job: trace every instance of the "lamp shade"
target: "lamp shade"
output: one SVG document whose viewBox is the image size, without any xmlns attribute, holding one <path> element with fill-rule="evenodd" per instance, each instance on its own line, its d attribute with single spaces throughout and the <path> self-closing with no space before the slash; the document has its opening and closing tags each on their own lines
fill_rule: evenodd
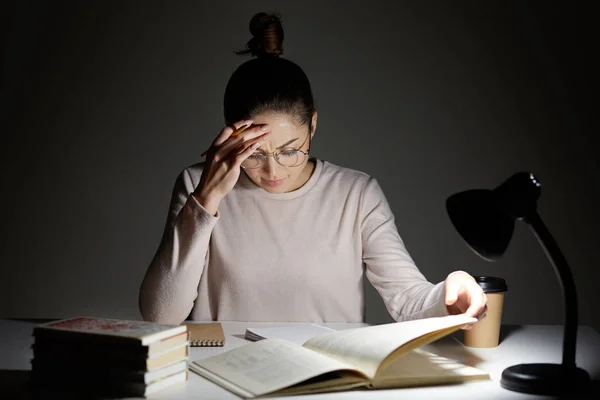
<svg viewBox="0 0 600 400">
<path fill-rule="evenodd" d="M 482 258 L 489 261 L 495 261 L 503 255 L 509 245 L 514 229 L 514 219 L 501 210 L 493 191 L 482 189 L 474 189 L 455 194 L 448 198 L 446 204 L 448 214 L 455 228 L 462 238 L 473 251 Z"/>
<path fill-rule="evenodd" d="M 483 259 L 490 261 L 495 261 L 503 255 L 507 248 L 514 232 L 515 220 L 525 217 L 535 210 L 537 200 L 540 194 L 540 184 L 532 174 L 525 172 L 521 172 L 512 176 L 494 190 L 482 189 L 473 189 L 457 193 L 449 197 L 446 201 L 446 206 L 449 217 L 455 228 L 470 248 Z"/>
</svg>

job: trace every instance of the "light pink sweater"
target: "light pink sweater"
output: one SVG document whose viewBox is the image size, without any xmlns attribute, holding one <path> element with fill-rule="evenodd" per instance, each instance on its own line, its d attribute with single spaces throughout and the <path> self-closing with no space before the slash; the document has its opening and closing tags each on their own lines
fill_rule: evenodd
<svg viewBox="0 0 600 400">
<path fill-rule="evenodd" d="M 142 283 L 139 296 L 140 311 L 144 319 L 165 323 L 180 324 L 186 319 L 228 321 L 364 322 L 363 276 L 367 277 L 380 294 L 391 316 L 397 321 L 437 316 L 448 315 L 444 300 L 444 281 L 434 285 L 428 281 L 418 269 L 406 249 L 396 227 L 393 214 L 378 182 L 367 174 L 315 159 L 316 167 L 309 181 L 296 191 L 283 194 L 272 194 L 253 184 L 243 171 L 234 188 L 221 203 L 216 217 L 207 212 L 191 194 L 199 182 L 202 170 L 202 162 L 183 169 L 176 180 L 163 237 Z"/>
</svg>

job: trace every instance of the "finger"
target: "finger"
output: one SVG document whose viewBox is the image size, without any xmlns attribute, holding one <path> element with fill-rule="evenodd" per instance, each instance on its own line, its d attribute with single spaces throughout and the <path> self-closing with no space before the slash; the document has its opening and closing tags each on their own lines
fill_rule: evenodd
<svg viewBox="0 0 600 400">
<path fill-rule="evenodd" d="M 488 309 L 487 305 L 485 305 L 483 310 L 481 314 L 477 317 L 480 319 L 484 319 L 487 314 Z"/>
<path fill-rule="evenodd" d="M 220 157 L 223 158 L 229 157 L 229 153 L 239 154 L 239 151 L 246 150 L 247 146 L 253 144 L 255 139 L 262 141 L 269 137 L 270 133 L 267 125 L 263 124 L 264 125 L 254 125 L 246 128 L 234 138 L 230 138 L 224 143 L 220 147 L 218 151 Z"/>
<path fill-rule="evenodd" d="M 480 312 L 476 315 L 475 316 L 476 318 L 481 319 L 482 319 L 482 316 L 485 315 L 488 309 L 487 302 L 487 298 L 484 293 L 482 293 L 482 297 L 481 308 Z"/>
<path fill-rule="evenodd" d="M 481 289 L 477 286 L 477 287 L 473 286 L 470 290 L 471 294 L 472 293 L 470 297 L 471 299 L 469 306 L 466 311 L 465 314 L 472 317 L 476 317 L 484 311 L 486 306 L 485 304 L 484 297 L 475 292 Z"/>
<path fill-rule="evenodd" d="M 241 128 L 248 127 L 252 124 L 253 120 L 242 120 L 234 123 L 223 128 L 213 143 L 214 146 L 219 146 L 229 138 L 233 133 L 238 131 Z"/>
<path fill-rule="evenodd" d="M 452 283 L 448 283 L 446 287 L 445 300 L 445 304 L 449 306 L 452 305 L 456 302 L 458 298 L 458 294 L 460 287 L 458 284 Z"/>
<path fill-rule="evenodd" d="M 464 312 L 467 316 L 475 318 L 482 312 L 482 307 L 483 307 L 480 302 L 474 302 L 469 305 L 469 306 L 465 312 Z"/>
<path fill-rule="evenodd" d="M 251 125 L 245 124 L 239 128 L 234 131 L 231 135 L 231 137 L 234 137 L 238 135 L 248 128 Z"/>
<path fill-rule="evenodd" d="M 226 135 L 222 142 L 219 136 L 228 128 L 232 129 L 233 131 L 229 137 L 234 137 L 238 135 L 247 129 L 252 125 L 252 120 L 248 120 L 244 121 L 239 121 L 232 125 L 223 129 L 217 138 L 213 143 L 213 145 L 218 145 L 228 138 Z M 210 148 L 200 155 L 200 157 L 206 157 Z"/>
<path fill-rule="evenodd" d="M 235 166 L 238 167 L 250 156 L 254 153 L 256 149 L 260 146 L 261 142 L 261 141 L 257 139 L 249 145 L 235 157 Z"/>
<path fill-rule="evenodd" d="M 243 127 L 235 132 L 237 134 L 231 136 L 231 138 L 237 137 L 235 141 L 231 140 L 232 141 L 231 146 L 237 146 L 240 144 L 270 133 L 269 126 L 266 124 L 259 124 L 257 125 L 252 125 Z"/>
<path fill-rule="evenodd" d="M 465 330 L 470 330 L 474 328 L 475 324 L 481 321 L 485 318 L 487 317 L 487 306 L 486 306 L 484 311 L 477 317 L 478 321 L 476 323 L 470 324 L 465 325 L 462 329 Z"/>
</svg>

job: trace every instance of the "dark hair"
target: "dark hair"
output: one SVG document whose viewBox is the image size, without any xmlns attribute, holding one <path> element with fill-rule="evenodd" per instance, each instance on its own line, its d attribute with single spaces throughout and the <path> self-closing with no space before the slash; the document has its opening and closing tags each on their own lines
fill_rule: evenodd
<svg viewBox="0 0 600 400">
<path fill-rule="evenodd" d="M 227 84 L 224 97 L 224 114 L 226 122 L 230 124 L 243 119 L 249 119 L 258 114 L 265 112 L 272 112 L 283 113 L 294 116 L 301 125 L 307 125 L 312 132 L 311 120 L 315 109 L 314 100 L 309 79 L 302 69 L 295 63 L 281 57 L 283 50 L 282 46 L 284 35 L 280 16 L 276 14 L 269 14 L 262 12 L 254 15 L 250 23 L 250 31 L 253 37 L 247 42 L 245 50 L 234 52 L 239 55 L 251 54 L 254 58 L 243 63 L 235 70 Z"/>
</svg>

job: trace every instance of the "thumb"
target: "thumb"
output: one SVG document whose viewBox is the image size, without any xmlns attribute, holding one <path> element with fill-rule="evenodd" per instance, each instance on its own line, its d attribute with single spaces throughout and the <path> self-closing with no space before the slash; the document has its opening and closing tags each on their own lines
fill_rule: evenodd
<svg viewBox="0 0 600 400">
<path fill-rule="evenodd" d="M 449 306 L 449 305 L 453 305 L 457 300 L 458 296 L 458 290 L 459 288 L 457 284 L 449 283 L 446 286 L 445 300 L 445 304 Z"/>
</svg>

